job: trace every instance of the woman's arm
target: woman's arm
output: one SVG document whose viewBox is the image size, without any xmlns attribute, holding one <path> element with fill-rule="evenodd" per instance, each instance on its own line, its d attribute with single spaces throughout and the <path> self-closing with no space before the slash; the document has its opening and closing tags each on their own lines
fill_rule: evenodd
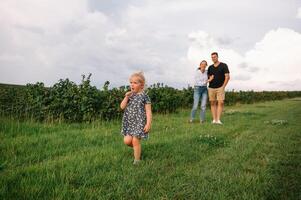
<svg viewBox="0 0 301 200">
<path fill-rule="evenodd" d="M 145 133 L 149 132 L 150 128 L 151 130 L 152 117 L 151 104 L 147 104 L 145 105 L 146 115 L 146 124 L 144 128 L 144 132 L 147 132 Z"/>
<path fill-rule="evenodd" d="M 214 79 L 214 75 L 210 75 L 212 76 L 209 76 L 209 78 L 207 82 L 209 83 L 210 82 Z"/>
<path fill-rule="evenodd" d="M 131 96 L 132 92 L 127 92 L 125 95 L 125 96 L 120 105 L 120 107 L 122 110 L 126 108 L 124 107 L 126 107 L 130 96 Z"/>
</svg>

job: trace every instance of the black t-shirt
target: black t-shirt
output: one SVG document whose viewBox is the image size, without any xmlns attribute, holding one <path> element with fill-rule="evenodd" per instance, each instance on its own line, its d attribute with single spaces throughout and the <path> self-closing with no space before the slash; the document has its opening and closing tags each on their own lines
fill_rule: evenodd
<svg viewBox="0 0 301 200">
<path fill-rule="evenodd" d="M 229 71 L 227 64 L 220 62 L 220 63 L 216 68 L 214 65 L 210 65 L 208 69 L 208 76 L 214 75 L 214 79 L 209 83 L 209 88 L 218 88 L 222 86 L 225 80 L 225 74 L 230 72 Z"/>
</svg>

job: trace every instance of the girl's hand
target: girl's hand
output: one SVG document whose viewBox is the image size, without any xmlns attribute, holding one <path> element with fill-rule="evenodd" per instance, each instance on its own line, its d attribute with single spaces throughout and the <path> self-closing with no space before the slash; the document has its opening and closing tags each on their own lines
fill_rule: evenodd
<svg viewBox="0 0 301 200">
<path fill-rule="evenodd" d="M 128 92 L 126 92 L 125 96 L 120 105 L 121 110 L 124 110 L 126 107 L 129 100 L 129 98 L 132 94 L 132 92 L 130 91 Z"/>
<path fill-rule="evenodd" d="M 132 94 L 132 92 L 130 91 L 126 93 L 125 96 L 126 97 L 130 97 Z"/>
<path fill-rule="evenodd" d="M 145 133 L 148 133 L 150 131 L 151 127 L 151 125 L 150 124 L 146 124 L 143 130 L 144 130 Z"/>
</svg>

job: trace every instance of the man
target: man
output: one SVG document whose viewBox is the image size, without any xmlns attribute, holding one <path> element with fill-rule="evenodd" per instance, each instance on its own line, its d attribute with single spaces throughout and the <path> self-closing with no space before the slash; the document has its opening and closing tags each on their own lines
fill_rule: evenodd
<svg viewBox="0 0 301 200">
<path fill-rule="evenodd" d="M 213 120 L 212 123 L 215 124 L 223 124 L 220 120 L 223 109 L 225 96 L 225 88 L 230 78 L 229 71 L 227 64 L 218 61 L 218 53 L 214 51 L 211 55 L 211 58 L 213 62 L 213 65 L 210 65 L 208 69 L 208 75 L 212 81 L 210 81 L 208 91 L 209 95 L 209 99 L 211 106 L 211 111 Z"/>
</svg>

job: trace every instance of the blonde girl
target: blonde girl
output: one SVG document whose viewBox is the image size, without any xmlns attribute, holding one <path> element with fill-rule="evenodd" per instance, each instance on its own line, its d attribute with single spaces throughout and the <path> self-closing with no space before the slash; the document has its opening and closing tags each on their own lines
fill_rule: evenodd
<svg viewBox="0 0 301 200">
<path fill-rule="evenodd" d="M 141 146 L 140 142 L 142 138 L 147 140 L 148 134 L 151 128 L 152 116 L 151 105 L 151 101 L 148 95 L 144 92 L 145 78 L 142 72 L 138 72 L 131 75 L 129 81 L 130 79 L 130 85 L 131 91 L 127 92 L 125 96 L 120 105 L 121 109 L 125 111 L 124 112 L 122 122 L 122 128 L 121 132 L 124 137 L 124 143 L 129 146 L 133 148 L 134 152 L 134 164 L 139 164 L 141 157 Z"/>
</svg>

